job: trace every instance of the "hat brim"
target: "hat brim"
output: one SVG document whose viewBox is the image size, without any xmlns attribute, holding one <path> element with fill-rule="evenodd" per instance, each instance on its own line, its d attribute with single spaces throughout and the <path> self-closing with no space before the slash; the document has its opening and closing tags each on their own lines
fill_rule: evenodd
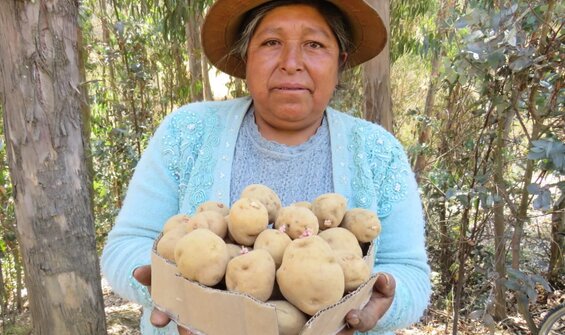
<svg viewBox="0 0 565 335">
<path fill-rule="evenodd" d="M 217 0 L 209 9 L 202 27 L 201 36 L 204 54 L 215 67 L 228 74 L 242 79 L 246 77 L 245 62 L 239 56 L 231 54 L 233 45 L 239 38 L 239 30 L 246 13 L 252 9 L 272 0 Z M 340 9 L 348 21 L 352 34 L 352 43 L 355 48 L 348 53 L 348 66 L 354 67 L 373 58 L 381 52 L 385 46 L 387 39 L 387 32 L 384 24 L 377 11 L 363 0 L 327 0 Z"/>
</svg>

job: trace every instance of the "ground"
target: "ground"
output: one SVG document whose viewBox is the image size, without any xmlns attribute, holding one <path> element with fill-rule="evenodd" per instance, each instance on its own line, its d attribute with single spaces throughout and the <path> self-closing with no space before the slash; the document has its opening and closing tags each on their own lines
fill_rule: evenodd
<svg viewBox="0 0 565 335">
<path fill-rule="evenodd" d="M 107 282 L 103 278 L 102 283 L 102 287 L 104 300 L 108 335 L 140 335 L 139 326 L 139 320 L 141 313 L 141 309 L 140 305 L 129 302 L 114 294 Z"/>
<path fill-rule="evenodd" d="M 139 328 L 139 318 L 141 313 L 141 309 L 139 305 L 126 301 L 115 294 L 107 283 L 103 278 L 102 283 L 106 316 L 108 335 L 141 335 Z M 510 316 L 505 322 L 495 325 L 492 332 L 480 323 L 473 321 L 461 321 L 458 330 L 458 334 L 465 335 L 487 334 L 502 335 L 528 335 L 529 334 L 525 321 L 519 317 Z M 428 310 L 423 322 L 407 329 L 397 332 L 397 335 L 439 335 L 452 334 L 451 324 L 451 318 L 442 311 Z M 31 335 L 31 323 L 29 312 L 25 312 L 17 316 L 15 325 L 7 328 L 0 327 L 3 335 Z M 562 291 L 556 291 L 551 301 L 548 302 L 546 307 L 539 306 L 539 311 L 533 311 L 538 323 L 544 315 L 544 311 L 549 307 L 565 302 L 565 293 Z"/>
</svg>

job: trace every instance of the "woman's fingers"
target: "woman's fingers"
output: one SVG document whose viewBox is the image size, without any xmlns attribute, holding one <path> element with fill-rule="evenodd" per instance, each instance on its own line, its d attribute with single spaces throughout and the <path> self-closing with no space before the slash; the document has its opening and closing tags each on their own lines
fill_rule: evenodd
<svg viewBox="0 0 565 335">
<path fill-rule="evenodd" d="M 377 278 L 374 285 L 370 300 L 364 308 L 360 310 L 351 310 L 346 316 L 345 320 L 350 327 L 356 330 L 365 331 L 372 329 L 390 307 L 393 301 L 396 285 L 394 279 L 391 275 L 384 273 L 380 273 Z"/>
<path fill-rule="evenodd" d="M 185 328 L 178 326 L 178 329 L 179 335 L 192 335 L 194 334 Z"/>
<path fill-rule="evenodd" d="M 148 286 L 152 285 L 151 284 L 151 265 L 145 265 L 136 268 L 133 273 L 133 277 L 139 282 L 143 285 Z"/>
<path fill-rule="evenodd" d="M 133 273 L 133 277 L 140 283 L 145 286 L 150 290 L 151 282 L 151 265 L 144 265 L 146 266 L 141 266 L 135 269 Z M 150 320 L 151 324 L 157 327 L 165 327 L 171 320 L 167 314 L 155 308 L 151 311 Z"/>
<path fill-rule="evenodd" d="M 167 314 L 155 308 L 154 307 L 151 313 L 150 320 L 153 326 L 158 327 L 165 327 L 171 320 Z"/>
</svg>

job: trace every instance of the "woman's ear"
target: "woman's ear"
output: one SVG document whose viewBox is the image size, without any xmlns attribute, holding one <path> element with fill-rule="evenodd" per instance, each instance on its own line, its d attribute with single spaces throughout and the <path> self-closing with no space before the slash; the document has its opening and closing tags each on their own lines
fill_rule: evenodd
<svg viewBox="0 0 565 335">
<path fill-rule="evenodd" d="M 346 52 L 342 52 L 339 57 L 339 67 L 342 68 L 344 67 L 347 61 L 348 55 L 348 53 Z"/>
</svg>

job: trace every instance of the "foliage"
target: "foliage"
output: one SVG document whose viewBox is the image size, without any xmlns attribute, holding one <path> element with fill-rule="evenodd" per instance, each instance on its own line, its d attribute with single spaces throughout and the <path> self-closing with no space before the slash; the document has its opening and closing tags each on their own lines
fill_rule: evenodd
<svg viewBox="0 0 565 335">
<path fill-rule="evenodd" d="M 20 311 L 22 307 L 21 302 L 22 296 L 21 287 L 23 286 L 22 279 L 23 276 L 20 264 L 21 263 L 16 236 L 16 225 L 14 207 L 13 190 L 9 175 L 8 163 L 6 157 L 6 147 L 3 142 L 4 136 L 0 136 L 0 265 L 0 314 L 4 323 L 9 327 L 14 322 L 10 318 L 6 319 L 7 316 L 11 316 Z M 3 114 L 4 112 L 0 105 L 0 135 L 3 135 Z"/>
<path fill-rule="evenodd" d="M 562 41 L 563 6 L 553 1 L 516 1 L 501 3 L 470 1 L 467 8 L 455 8 L 445 22 L 452 24 L 445 37 L 453 43 L 443 59 L 441 99 L 430 121 L 436 134 L 427 145 L 428 155 L 435 158 L 423 179 L 422 188 L 426 194 L 425 203 L 432 231 L 439 231 L 441 235 L 428 234 L 432 263 L 443 276 L 443 284 L 455 285 L 478 275 L 493 283 L 493 287 L 501 289 L 496 278 L 501 277 L 511 284 L 520 271 L 543 273 L 544 269 L 539 267 L 523 269 L 515 268 L 515 264 L 524 264 L 513 251 L 520 252 L 522 226 L 527 229 L 529 224 L 541 224 L 546 241 L 550 238 L 552 204 L 555 198 L 563 195 L 563 135 L 564 117 L 562 88 L 563 82 Z M 490 265 L 484 275 L 474 272 L 472 264 L 477 261 L 475 251 L 479 246 L 489 251 Z M 496 250 L 512 250 L 512 257 L 505 255 L 510 270 L 509 277 L 495 269 Z M 498 207 L 505 213 L 502 245 L 496 246 L 494 218 Z M 467 305 L 473 295 L 463 294 L 461 306 Z M 542 216 L 535 210 L 544 210 Z M 495 274 L 490 279 L 486 273 Z M 537 165 L 529 164 L 536 159 Z"/>
<path fill-rule="evenodd" d="M 492 324 L 492 304 L 495 288 L 502 282 L 509 288 L 508 301 L 515 298 L 509 293 L 523 292 L 522 297 L 533 299 L 539 294 L 532 290 L 544 286 L 551 220 L 555 205 L 565 196 L 565 119 L 563 87 L 563 29 L 564 5 L 556 1 L 473 1 L 453 2 L 392 0 L 391 5 L 391 32 L 392 86 L 395 132 L 413 157 L 423 153 L 429 160 L 420 182 L 427 223 L 427 239 L 436 288 L 432 307 Z M 86 0 L 81 3 L 80 21 L 83 31 L 83 48 L 89 105 L 97 243 L 101 247 L 122 203 L 126 188 L 140 154 L 160 120 L 176 107 L 189 102 L 191 89 L 203 86 L 202 82 L 193 82 L 187 74 L 186 29 L 189 11 L 202 12 L 211 1 L 142 0 Z M 13 194 L 6 161 L 6 148 L 0 139 L 0 256 L 4 293 L 1 300 L 2 315 L 18 308 L 18 287 L 22 285 L 22 273 L 17 250 Z M 358 68 L 343 74 L 331 105 L 356 116 L 364 108 L 362 70 Z M 513 237 L 523 244 L 517 269 L 512 264 L 514 255 L 504 254 L 506 274 L 497 273 L 494 214 L 501 205 L 505 215 L 502 245 L 505 250 L 513 251 Z M 232 96 L 246 94 L 243 82 L 230 77 L 229 90 Z M 430 77 L 431 60 L 440 45 L 440 71 L 437 78 Z M 428 141 L 418 141 L 418 128 L 421 124 L 430 127 L 432 135 Z M 431 114 L 424 114 L 426 96 L 435 93 L 436 101 Z M 427 92 L 429 82 L 437 79 L 440 84 L 438 91 Z M 502 179 L 497 179 L 496 168 L 502 164 Z M 457 299 L 461 299 L 461 309 L 453 311 Z M 468 283 L 458 293 L 457 283 Z M 525 235 L 516 235 L 520 227 L 524 227 Z M 513 304 L 507 304 L 508 311 L 515 312 Z"/>
<path fill-rule="evenodd" d="M 391 50 L 391 62 L 395 62 L 401 57 L 406 54 L 410 54 L 419 55 L 423 57 L 428 53 L 430 49 L 436 48 L 439 41 L 432 32 L 434 25 L 433 23 L 434 15 L 437 11 L 437 1 L 417 0 L 390 0 L 390 35 L 393 43 L 390 44 Z"/>
<path fill-rule="evenodd" d="M 81 22 L 85 47 L 88 90 L 89 94 L 92 158 L 94 169 L 93 187 L 95 192 L 95 211 L 98 243 L 100 247 L 112 225 L 125 193 L 125 189 L 138 159 L 149 138 L 162 118 L 177 106 L 188 102 L 190 89 L 185 66 L 186 58 L 181 41 L 184 37 L 184 26 L 171 23 L 185 9 L 173 7 L 178 3 L 173 1 L 153 2 L 113 1 L 110 5 L 103 1 L 85 1 L 81 8 Z"/>
</svg>

